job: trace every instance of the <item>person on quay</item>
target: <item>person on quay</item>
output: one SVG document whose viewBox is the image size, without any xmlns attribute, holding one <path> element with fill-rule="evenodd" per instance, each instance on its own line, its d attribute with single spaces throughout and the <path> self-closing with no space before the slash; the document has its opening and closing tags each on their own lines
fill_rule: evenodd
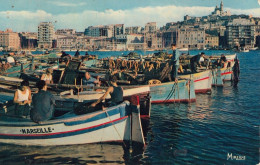
<svg viewBox="0 0 260 165">
<path fill-rule="evenodd" d="M 103 96 L 101 97 L 95 102 L 91 104 L 91 107 L 95 107 L 96 105 L 100 103 L 104 100 L 105 100 L 108 94 L 110 94 L 111 98 L 111 102 L 109 103 L 109 107 L 117 105 L 123 102 L 123 88 L 117 85 L 117 77 L 115 75 L 111 75 L 113 76 L 110 76 L 109 81 L 111 85 L 107 90 Z"/>
<path fill-rule="evenodd" d="M 53 95 L 48 91 L 47 90 L 47 85 L 45 81 L 41 80 L 36 83 L 37 88 L 39 89 L 38 93 L 34 94 L 32 99 L 32 103 L 33 107 L 31 110 L 30 116 L 33 121 L 37 123 L 42 121 L 46 121 L 51 119 L 53 117 L 55 101 Z"/>
<path fill-rule="evenodd" d="M 51 68 L 47 68 L 49 69 L 46 69 L 46 73 L 41 76 L 41 80 L 43 80 L 47 83 L 45 84 L 53 84 L 53 79 L 52 75 L 53 71 Z"/>
<path fill-rule="evenodd" d="M 96 79 L 89 74 L 89 72 L 85 72 L 85 76 L 82 81 L 82 84 L 85 85 L 92 87 L 96 86 L 100 86 L 101 82 L 100 83 L 99 79 Z"/>
<path fill-rule="evenodd" d="M 21 117 L 27 117 L 29 115 L 30 109 L 30 105 L 32 101 L 31 96 L 31 91 L 29 87 L 29 83 L 27 80 L 23 80 L 25 81 L 22 81 L 19 89 L 15 91 L 14 98 L 13 102 L 17 105 L 15 105 L 15 115 Z"/>
</svg>

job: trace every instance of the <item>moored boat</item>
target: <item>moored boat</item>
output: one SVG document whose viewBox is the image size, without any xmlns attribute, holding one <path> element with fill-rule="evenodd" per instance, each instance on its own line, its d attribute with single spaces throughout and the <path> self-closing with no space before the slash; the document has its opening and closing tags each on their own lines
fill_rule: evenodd
<svg viewBox="0 0 260 165">
<path fill-rule="evenodd" d="M 227 62 L 227 66 L 223 67 L 225 68 L 220 68 L 212 69 L 212 85 L 215 86 L 223 86 L 224 81 L 230 81 L 232 80 L 234 71 L 237 72 L 237 71 L 234 67 L 235 64 L 239 65 L 239 61 L 236 54 L 232 55 L 226 55 Z"/>
<path fill-rule="evenodd" d="M 155 84 L 149 85 L 151 90 L 151 102 L 154 103 L 166 103 L 185 102 L 183 103 L 195 102 L 196 100 L 193 80 L 179 80 L 178 82 L 172 81 L 159 84 Z"/>
<path fill-rule="evenodd" d="M 0 142 L 10 144 L 34 146 L 69 145 L 76 144 L 97 143 L 119 141 L 119 142 L 132 140 L 132 141 L 144 144 L 144 140 L 140 120 L 139 105 L 133 105 L 126 101 L 116 106 L 111 107 L 104 110 L 100 110 L 80 115 L 70 112 L 64 115 L 51 119 L 51 120 L 38 123 L 34 123 L 29 119 L 3 115 L 0 116 Z"/>
<path fill-rule="evenodd" d="M 188 78 L 193 79 L 194 83 L 195 93 L 206 93 L 211 92 L 212 80 L 212 71 L 210 70 L 206 70 L 198 73 L 196 73 L 185 75 L 179 75 L 180 78 L 188 79 L 190 79 Z"/>
<path fill-rule="evenodd" d="M 77 94 L 73 95 L 73 91 L 69 91 L 61 92 L 60 95 L 55 95 L 56 105 L 58 105 L 60 109 L 66 110 L 69 107 L 74 107 L 76 104 L 84 102 L 84 103 L 93 102 L 97 100 L 102 96 L 104 95 L 105 91 L 106 90 L 100 90 L 99 88 L 99 91 L 84 91 L 80 92 Z M 150 117 L 151 106 L 150 95 L 150 90 L 149 86 L 145 86 L 147 87 L 142 87 L 124 88 L 123 93 L 124 100 L 131 100 L 131 97 L 135 95 L 139 97 L 140 111 L 142 118 L 146 118 Z M 107 95 L 106 100 L 109 101 L 111 97 L 109 96 L 111 95 Z"/>
</svg>

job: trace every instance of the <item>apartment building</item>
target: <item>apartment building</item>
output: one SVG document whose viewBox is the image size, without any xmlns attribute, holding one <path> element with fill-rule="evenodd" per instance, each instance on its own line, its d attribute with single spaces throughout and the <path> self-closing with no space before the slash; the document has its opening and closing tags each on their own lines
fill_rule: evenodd
<svg viewBox="0 0 260 165">
<path fill-rule="evenodd" d="M 50 22 L 41 22 L 38 27 L 38 48 L 43 48 L 45 49 L 52 48 L 52 45 L 54 37 L 54 25 Z"/>
<path fill-rule="evenodd" d="M 124 24 L 117 24 L 113 25 L 109 25 L 113 28 L 113 36 L 111 37 L 116 37 L 118 35 L 125 34 L 125 29 Z"/>
<path fill-rule="evenodd" d="M 177 47 L 181 48 L 198 49 L 204 49 L 205 47 L 205 30 L 200 28 L 182 28 L 178 30 L 177 43 Z"/>
<path fill-rule="evenodd" d="M 142 29 L 140 26 L 135 26 L 133 27 L 126 27 L 125 30 L 125 34 L 140 34 Z"/>
<path fill-rule="evenodd" d="M 144 31 L 145 33 L 149 32 L 147 33 L 152 33 L 157 31 L 157 23 L 155 22 L 150 22 L 146 23 Z"/>
<path fill-rule="evenodd" d="M 84 35 L 94 37 L 105 37 L 109 38 L 114 37 L 121 34 L 125 34 L 125 31 L 124 24 L 115 24 L 113 25 L 105 25 L 93 26 L 89 26 L 89 27 L 85 29 Z"/>
<path fill-rule="evenodd" d="M 20 45 L 20 39 L 19 34 L 14 32 L 10 29 L 5 30 L 7 31 L 0 31 L 0 47 L 4 48 L 3 49 L 3 50 L 10 51 L 15 51 L 19 50 L 21 46 Z"/>
<path fill-rule="evenodd" d="M 218 48 L 219 46 L 219 37 L 218 36 L 210 35 L 206 34 L 205 41 L 205 47 L 208 48 Z"/>
<path fill-rule="evenodd" d="M 172 43 L 173 44 L 176 44 L 177 38 L 177 29 L 175 28 L 176 29 L 171 29 L 167 31 L 162 33 L 162 44 L 164 48 L 171 48 Z"/>
<path fill-rule="evenodd" d="M 249 19 L 244 19 L 240 18 L 238 19 L 234 19 L 231 23 L 230 21 L 226 27 L 227 33 L 227 43 L 229 48 L 238 47 L 244 47 L 249 48 L 254 47 L 255 41 L 256 43 L 255 36 L 255 23 L 250 21 Z"/>
<path fill-rule="evenodd" d="M 76 31 L 75 29 L 59 29 L 54 33 L 57 35 L 75 35 Z"/>
<path fill-rule="evenodd" d="M 109 38 L 113 36 L 113 28 L 110 26 L 106 26 L 101 25 L 97 26 L 89 26 L 89 27 L 85 29 L 84 35 L 94 37 L 107 37 Z"/>
<path fill-rule="evenodd" d="M 140 44 L 141 42 L 143 45 L 144 39 L 143 35 L 139 34 L 120 34 L 122 35 L 117 35 L 116 38 L 116 44 L 124 44 L 126 49 L 131 50 L 135 49 L 136 44 Z"/>
<path fill-rule="evenodd" d="M 23 32 L 19 33 L 19 34 L 21 42 L 21 48 L 24 49 L 33 49 L 38 47 L 37 40 L 38 40 L 37 37 L 37 33 L 31 32 Z"/>
</svg>

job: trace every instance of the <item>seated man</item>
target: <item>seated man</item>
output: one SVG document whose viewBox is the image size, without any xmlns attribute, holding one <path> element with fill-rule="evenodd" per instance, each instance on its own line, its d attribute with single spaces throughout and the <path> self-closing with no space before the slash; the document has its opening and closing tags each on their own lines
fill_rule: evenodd
<svg viewBox="0 0 260 165">
<path fill-rule="evenodd" d="M 15 59 L 9 54 L 7 58 L 6 59 L 9 64 L 14 65 L 15 63 Z"/>
<path fill-rule="evenodd" d="M 222 69 L 223 68 L 225 68 L 227 64 L 227 60 L 224 54 L 221 54 L 220 61 Z"/>
<path fill-rule="evenodd" d="M 46 121 L 52 118 L 53 117 L 55 101 L 53 95 L 49 92 L 47 90 L 47 86 L 44 80 L 39 80 L 36 85 L 39 90 L 39 92 L 33 95 L 32 102 L 33 107 L 31 110 L 30 116 L 33 121 L 37 123 L 41 121 Z"/>
<path fill-rule="evenodd" d="M 200 54 L 193 56 L 190 58 L 191 72 L 194 73 L 199 72 L 197 70 L 197 66 L 200 66 L 200 59 L 202 55 L 203 54 Z"/>
<path fill-rule="evenodd" d="M 117 80 L 116 75 L 115 77 L 114 75 L 109 77 L 109 81 L 111 85 L 107 90 L 103 96 L 101 97 L 95 102 L 91 104 L 91 107 L 95 107 L 96 105 L 100 103 L 104 100 L 105 100 L 107 95 L 110 94 L 111 98 L 110 102 L 109 107 L 112 106 L 114 106 L 120 104 L 122 101 L 123 103 L 123 88 L 118 86 L 117 84 Z"/>
<path fill-rule="evenodd" d="M 96 86 L 100 86 L 100 81 L 92 77 L 89 73 L 88 71 L 87 73 L 86 71 L 85 76 L 82 81 L 82 84 L 85 85 L 92 87 Z"/>
</svg>

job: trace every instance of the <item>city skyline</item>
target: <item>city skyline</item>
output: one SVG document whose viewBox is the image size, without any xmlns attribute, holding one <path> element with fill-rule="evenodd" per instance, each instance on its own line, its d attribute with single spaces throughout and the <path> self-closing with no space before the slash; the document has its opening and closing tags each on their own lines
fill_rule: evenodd
<svg viewBox="0 0 260 165">
<path fill-rule="evenodd" d="M 45 0 L 20 0 L 22 1 L 12 0 L 8 1 L 0 0 L 1 4 L 0 13 L 0 17 L 1 31 L 10 28 L 17 32 L 37 32 L 37 28 L 40 22 L 53 22 L 56 29 L 61 29 L 68 28 L 75 29 L 78 31 L 82 31 L 89 26 L 113 24 L 125 24 L 125 26 L 143 26 L 148 22 L 157 22 L 157 26 L 160 27 L 164 25 L 168 22 L 172 22 L 183 21 L 184 15 L 196 16 L 198 17 L 208 15 L 213 11 L 216 5 L 219 6 L 221 0 L 195 0 L 188 0 L 184 1 L 178 0 L 164 0 L 158 1 L 152 0 L 148 1 L 140 0 L 133 0 L 128 2 L 117 0 L 97 0 L 93 1 L 87 0 L 78 0 L 74 1 L 70 0 L 57 1 Z M 260 17 L 260 8 L 258 0 L 223 0 L 225 11 L 229 11 L 233 14 L 244 14 L 251 15 L 255 17 Z"/>
</svg>

